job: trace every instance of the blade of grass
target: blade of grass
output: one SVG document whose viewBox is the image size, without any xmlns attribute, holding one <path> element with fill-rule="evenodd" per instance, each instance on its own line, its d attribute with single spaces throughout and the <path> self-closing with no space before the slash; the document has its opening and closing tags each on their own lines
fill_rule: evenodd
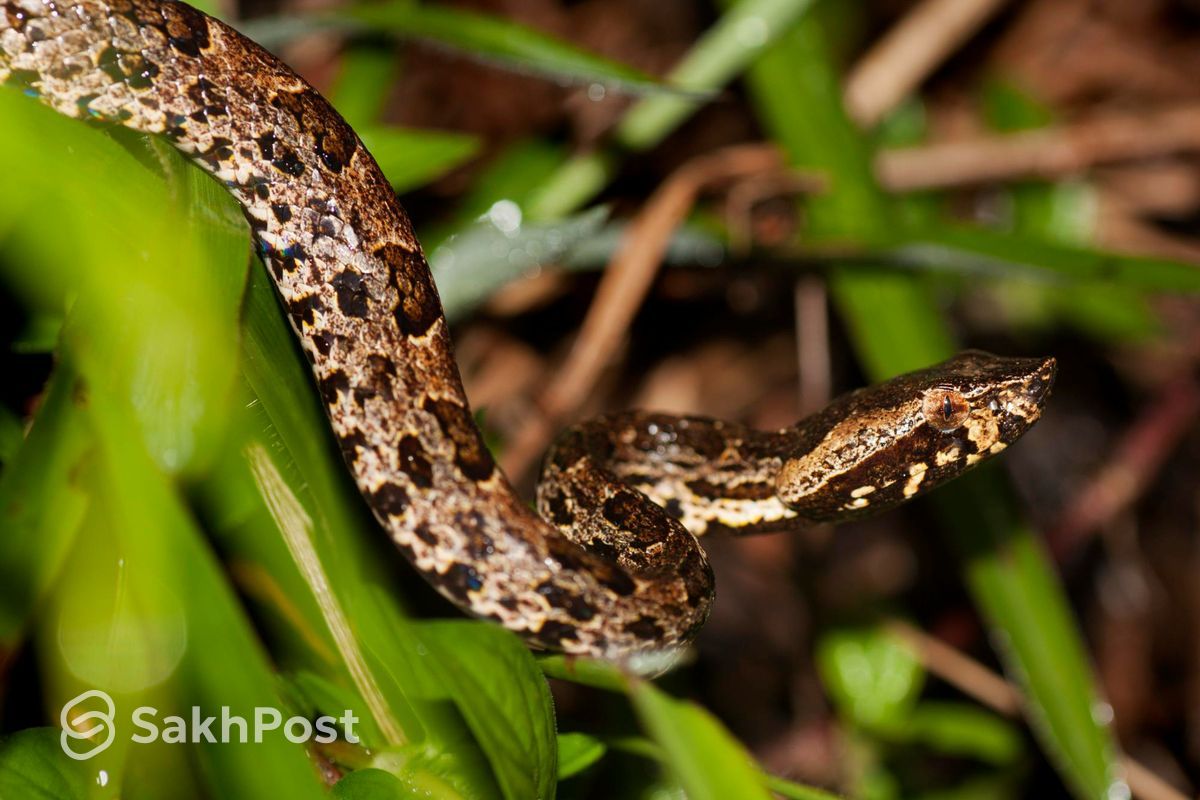
<svg viewBox="0 0 1200 800">
<path fill-rule="evenodd" d="M 627 65 L 593 54 L 550 35 L 504 18 L 446 6 L 393 2 L 375 5 L 359 5 L 340 9 L 334 14 L 317 15 L 302 19 L 265 19 L 241 26 L 244 32 L 268 46 L 277 44 L 302 32 L 331 27 L 360 32 L 371 32 L 427 41 L 474 59 L 503 65 L 522 72 L 544 75 L 564 82 L 605 85 L 626 93 L 673 93 L 679 90 Z"/>
<path fill-rule="evenodd" d="M 996 274 L 1015 274 L 1029 276 L 1031 272 L 1039 272 L 1047 279 L 1107 284 L 1132 291 L 1200 293 L 1200 269 L 1192 265 L 1160 258 L 1110 253 L 1100 250 L 1037 240 L 1029 236 L 1015 236 L 985 229 L 945 224 L 939 224 L 900 231 L 885 244 L 885 250 L 915 262 L 943 263 L 959 261 L 967 265 L 978 265 Z"/>
</svg>

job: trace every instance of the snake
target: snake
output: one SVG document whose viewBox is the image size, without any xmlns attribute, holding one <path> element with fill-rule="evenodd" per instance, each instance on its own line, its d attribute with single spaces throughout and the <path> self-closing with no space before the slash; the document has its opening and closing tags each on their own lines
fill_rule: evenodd
<svg viewBox="0 0 1200 800">
<path fill-rule="evenodd" d="M 683 646 L 697 634 L 714 603 L 713 573 L 699 537 L 718 531 L 746 534 L 841 522 L 893 507 L 926 492 L 1004 450 L 1039 420 L 1056 373 L 1055 359 L 1007 357 L 967 350 L 941 363 L 840 397 L 790 427 L 769 432 L 710 418 L 627 411 L 576 424 L 561 434 L 545 457 L 534 509 L 522 499 L 499 469 L 471 413 L 435 284 L 409 219 L 381 170 L 350 126 L 309 84 L 263 48 L 216 19 L 174 0 L 0 0 L 0 81 L 71 117 L 164 137 L 235 196 L 312 373 L 344 460 L 374 517 L 409 561 L 439 592 L 470 615 L 499 622 L 537 649 L 612 659 Z"/>
</svg>

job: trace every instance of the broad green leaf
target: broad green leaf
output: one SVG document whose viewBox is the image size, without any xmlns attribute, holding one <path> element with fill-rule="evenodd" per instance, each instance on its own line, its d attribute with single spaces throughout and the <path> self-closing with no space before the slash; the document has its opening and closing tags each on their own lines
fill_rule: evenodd
<svg viewBox="0 0 1200 800">
<path fill-rule="evenodd" d="M 364 748 L 378 747 L 384 740 L 362 700 L 355 692 L 335 683 L 323 676 L 309 670 L 302 670 L 287 677 L 287 685 L 297 700 L 297 710 L 305 716 L 312 718 L 322 715 L 338 717 L 346 710 L 354 710 L 359 721 L 356 727 L 356 733 L 362 742 Z"/>
<path fill-rule="evenodd" d="M 923 684 L 924 671 L 916 655 L 905 643 L 881 630 L 857 630 L 845 629 L 824 634 L 818 644 L 817 662 L 823 681 L 838 708 L 850 721 L 868 730 L 895 731 L 903 726 L 915 705 Z"/>
<path fill-rule="evenodd" d="M 657 743 L 644 738 L 635 736 L 608 739 L 604 742 L 613 750 L 631 754 L 650 759 L 669 766 L 670 760 L 667 751 Z M 774 793 L 787 798 L 794 798 L 798 800 L 837 800 L 838 796 L 820 789 L 803 785 L 781 778 L 763 773 L 762 779 L 767 787 Z"/>
<path fill-rule="evenodd" d="M 57 347 L 61 333 L 63 318 L 61 313 L 32 309 L 30 317 L 18 338 L 13 341 L 12 348 L 14 352 L 23 354 L 36 353 L 50 353 Z"/>
<path fill-rule="evenodd" d="M 254 269 L 248 289 L 243 331 L 244 373 L 258 400 L 254 404 L 263 432 L 254 441 L 257 462 L 275 475 L 271 482 L 300 504 L 313 527 L 307 545 L 327 579 L 327 587 L 313 587 L 298 571 L 298 565 L 286 548 L 281 550 L 275 521 L 260 508 L 247 528 L 226 531 L 225 542 L 236 549 L 246 542 L 256 542 L 255 553 L 264 555 L 272 577 L 290 588 L 283 595 L 302 599 L 296 610 L 309 628 L 330 631 L 328 642 L 340 664 L 333 668 L 354 685 L 392 749 L 383 767 L 415 785 L 425 785 L 437 778 L 464 798 L 486 798 L 496 794 L 492 773 L 461 715 L 449 702 L 450 690 L 442 684 L 443 666 L 433 664 L 413 625 L 406 621 L 393 591 L 383 591 L 389 573 L 382 568 L 400 557 L 370 517 L 341 460 L 307 369 L 262 269 Z M 327 655 L 301 648 L 294 653 L 300 664 L 329 669 Z M 330 606 L 341 610 L 331 615 L 319 609 L 322 602 Z M 246 501 L 243 497 L 227 509 L 229 514 Z M 220 501 L 226 489 L 213 496 Z M 318 588 L 324 599 L 315 601 Z"/>
<path fill-rule="evenodd" d="M 558 777 L 560 781 L 571 777 L 585 770 L 603 757 L 607 749 L 603 742 L 585 733 L 574 732 L 570 733 L 560 733 L 557 738 L 558 762 Z"/>
<path fill-rule="evenodd" d="M 87 688 L 102 688 L 113 696 L 118 714 L 115 744 L 94 762 L 108 768 L 114 790 L 130 780 L 129 793 L 163 794 L 168 774 L 185 787 L 191 784 L 177 772 L 189 754 L 214 795 L 255 798 L 274 791 L 298 798 L 321 796 L 318 782 L 309 768 L 302 748 L 285 740 L 280 732 L 267 733 L 261 743 L 198 746 L 132 745 L 126 737 L 132 732 L 125 721 L 135 706 L 151 705 L 164 714 L 197 706 L 205 714 L 218 714 L 225 705 L 238 715 L 254 720 L 256 707 L 282 707 L 270 669 L 219 568 L 169 484 L 144 450 L 126 405 L 103 388 L 92 389 L 84 416 L 97 438 L 96 456 L 80 478 L 93 499 L 84 525 L 88 535 L 81 538 L 68 564 L 72 580 L 62 583 L 43 619 L 39 639 L 43 652 L 49 709 Z"/>
<path fill-rule="evenodd" d="M 770 798 L 765 779 L 742 747 L 709 712 L 694 704 L 673 698 L 657 689 L 651 683 L 635 679 L 629 682 L 629 694 L 642 725 L 648 736 L 662 748 L 665 760 L 674 775 L 685 789 L 690 800 L 709 800 Z"/>
<path fill-rule="evenodd" d="M 68 758 L 61 748 L 59 730 L 52 728 L 31 728 L 15 733 L 0 742 L 0 800 L 84 800 L 89 797 L 88 784 L 91 777 L 85 763 Z"/>
<path fill-rule="evenodd" d="M 554 797 L 557 769 L 553 706 L 548 688 L 527 648 L 511 633 L 498 627 L 462 621 L 426 622 L 419 625 L 421 638 L 442 668 L 441 678 L 487 756 L 506 798 L 516 800 Z"/>
</svg>

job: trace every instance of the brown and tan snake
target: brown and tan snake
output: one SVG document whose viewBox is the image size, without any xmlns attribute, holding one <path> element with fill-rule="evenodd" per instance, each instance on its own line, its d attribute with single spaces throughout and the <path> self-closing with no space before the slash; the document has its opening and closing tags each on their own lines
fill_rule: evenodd
<svg viewBox="0 0 1200 800">
<path fill-rule="evenodd" d="M 1054 359 L 1013 359 L 969 351 L 942 364 L 840 397 L 815 415 L 781 431 L 764 432 L 710 419 L 629 412 L 585 423 L 566 432 L 548 455 L 538 493 L 540 516 L 527 508 L 495 465 L 472 418 L 453 355 L 437 291 L 409 220 L 374 160 L 337 112 L 297 75 L 258 45 L 189 6 L 168 0 L 0 0 L 0 82 L 20 89 L 61 113 L 163 136 L 226 186 L 240 202 L 312 369 L 346 462 L 375 516 L 407 558 L 440 592 L 473 615 L 498 621 L 541 648 L 613 658 L 687 642 L 704 622 L 714 597 L 711 570 L 696 537 L 712 530 L 763 531 L 848 519 L 894 506 L 931 489 L 1010 445 L 1038 419 L 1054 377 Z"/>
</svg>

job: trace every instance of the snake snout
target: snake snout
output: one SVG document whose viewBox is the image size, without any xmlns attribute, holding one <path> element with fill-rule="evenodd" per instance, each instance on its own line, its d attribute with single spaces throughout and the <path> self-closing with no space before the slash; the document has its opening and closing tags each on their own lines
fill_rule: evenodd
<svg viewBox="0 0 1200 800">
<path fill-rule="evenodd" d="M 1029 401 L 1040 407 L 1048 398 L 1057 373 L 1057 360 L 1053 357 L 1045 357 L 1032 373 L 1024 385 L 1024 392 Z"/>
</svg>

